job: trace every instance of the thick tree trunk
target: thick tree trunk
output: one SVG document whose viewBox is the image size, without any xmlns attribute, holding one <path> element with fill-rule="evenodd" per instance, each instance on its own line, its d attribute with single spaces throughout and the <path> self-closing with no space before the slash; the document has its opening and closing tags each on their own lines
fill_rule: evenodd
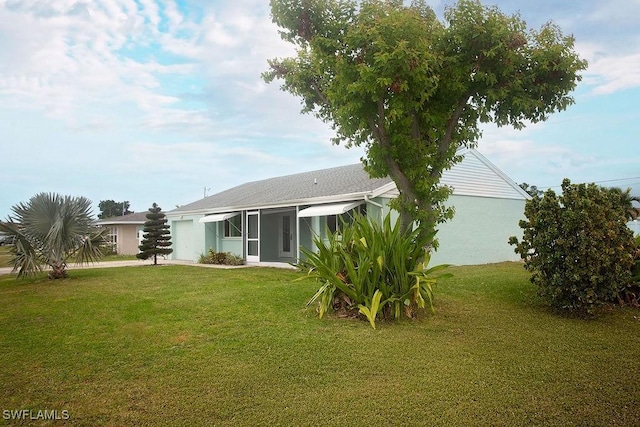
<svg viewBox="0 0 640 427">
<path fill-rule="evenodd" d="M 51 264 L 51 270 L 48 275 L 49 279 L 53 280 L 67 278 L 66 264 L 63 262 L 55 262 Z"/>
<path fill-rule="evenodd" d="M 419 199 L 415 190 L 414 185 L 406 175 L 392 154 L 392 149 L 390 141 L 385 128 L 385 109 L 383 100 L 378 100 L 377 111 L 377 121 L 373 118 L 369 118 L 369 123 L 372 134 L 386 153 L 384 159 L 388 169 L 389 175 L 395 183 L 397 188 L 400 193 L 400 203 L 399 210 L 401 226 L 405 232 L 410 232 L 413 228 L 415 224 L 415 219 L 414 212 L 416 208 L 421 209 L 432 210 L 431 204 Z M 433 242 L 433 235 L 432 233 L 435 228 L 435 220 L 428 224 L 423 223 L 417 224 L 420 229 L 420 237 L 425 237 L 425 248 L 430 249 Z M 415 138 L 420 138 L 420 130 L 415 121 L 412 125 L 412 132 Z M 426 237 L 431 234 L 431 238 Z"/>
<path fill-rule="evenodd" d="M 414 221 L 412 215 L 409 211 L 405 209 L 401 209 L 399 213 L 400 215 L 400 223 L 401 227 L 405 232 L 409 232 L 413 229 L 414 223 Z"/>
<path fill-rule="evenodd" d="M 418 239 L 423 242 L 425 249 L 431 251 L 432 247 L 436 222 L 435 218 L 429 221 L 423 221 L 418 224 L 416 224 L 412 209 L 418 209 L 430 213 L 432 209 L 431 205 L 417 200 L 413 186 L 405 175 L 400 171 L 398 166 L 393 159 L 388 159 L 388 165 L 390 166 L 391 176 L 400 192 L 400 205 L 399 210 L 401 226 L 405 232 L 411 232 L 415 226 L 418 226 L 419 232 Z"/>
</svg>

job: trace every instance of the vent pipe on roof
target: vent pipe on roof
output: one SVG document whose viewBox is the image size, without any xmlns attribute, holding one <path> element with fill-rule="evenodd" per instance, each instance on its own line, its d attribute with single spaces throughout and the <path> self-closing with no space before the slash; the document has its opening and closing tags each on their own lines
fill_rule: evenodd
<svg viewBox="0 0 640 427">
<path fill-rule="evenodd" d="M 317 178 L 314 178 L 314 185 L 317 185 Z"/>
</svg>

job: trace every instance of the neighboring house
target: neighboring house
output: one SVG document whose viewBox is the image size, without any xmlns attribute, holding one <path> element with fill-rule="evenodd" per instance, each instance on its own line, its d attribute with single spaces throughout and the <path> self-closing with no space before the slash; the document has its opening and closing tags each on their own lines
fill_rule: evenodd
<svg viewBox="0 0 640 427">
<path fill-rule="evenodd" d="M 146 220 L 147 211 L 143 212 L 97 220 L 96 225 L 103 227 L 108 228 L 107 240 L 114 247 L 117 254 L 122 255 L 136 255 L 139 251 L 138 247 L 142 238 L 143 227 Z"/>
<path fill-rule="evenodd" d="M 172 259 L 195 260 L 211 248 L 220 252 L 230 252 L 245 258 L 247 262 L 294 262 L 300 258 L 300 247 L 314 248 L 313 236 L 324 236 L 327 229 L 335 230 L 340 217 L 358 211 L 376 220 L 381 220 L 390 210 L 387 203 L 398 194 L 394 182 L 389 178 L 371 179 L 360 164 L 345 166 L 279 177 L 247 183 L 191 203 L 166 213 L 171 229 L 173 247 Z M 454 191 L 447 204 L 455 207 L 456 214 L 453 220 L 439 226 L 438 239 L 441 246 L 431 259 L 434 263 L 477 264 L 519 259 L 507 242 L 511 235 L 522 236 L 518 221 L 524 218 L 524 203 L 530 196 L 478 152 L 472 149 L 460 151 L 464 156 L 463 161 L 444 173 L 441 182 L 453 187 Z M 393 219 L 397 218 L 397 213 L 393 211 Z"/>
</svg>

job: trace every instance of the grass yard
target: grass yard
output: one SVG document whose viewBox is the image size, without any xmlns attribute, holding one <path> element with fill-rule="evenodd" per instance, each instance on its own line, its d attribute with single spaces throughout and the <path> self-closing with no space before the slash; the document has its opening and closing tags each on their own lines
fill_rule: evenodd
<svg viewBox="0 0 640 427">
<path fill-rule="evenodd" d="M 593 321 L 560 317 L 538 305 L 534 289 L 520 263 L 452 268 L 455 277 L 441 282 L 436 291 L 436 314 L 398 323 L 379 322 L 376 331 L 365 321 L 317 318 L 314 310 L 304 306 L 317 287 L 310 281 L 292 283 L 299 272 L 259 268 L 223 270 L 184 266 L 133 267 L 71 271 L 71 278 L 63 281 L 17 281 L 11 276 L 0 276 L 0 411 L 26 409 L 68 411 L 69 418 L 52 424 L 106 426 L 141 425 L 334 425 L 338 426 L 361 425 L 484 425 L 631 426 L 640 423 L 640 310 L 626 308 L 612 311 Z"/>
<path fill-rule="evenodd" d="M 8 246 L 0 246 L 0 267 L 11 267 L 10 260 L 10 247 Z"/>
<path fill-rule="evenodd" d="M 11 246 L 0 246 L 0 267 L 12 267 L 10 260 L 11 256 L 10 253 Z M 135 255 L 110 255 L 102 258 L 101 261 L 117 261 L 134 260 L 136 259 Z"/>
<path fill-rule="evenodd" d="M 108 255 L 103 257 L 100 261 L 118 261 L 135 260 L 137 259 L 135 255 L 121 255 L 115 254 L 117 255 Z"/>
</svg>

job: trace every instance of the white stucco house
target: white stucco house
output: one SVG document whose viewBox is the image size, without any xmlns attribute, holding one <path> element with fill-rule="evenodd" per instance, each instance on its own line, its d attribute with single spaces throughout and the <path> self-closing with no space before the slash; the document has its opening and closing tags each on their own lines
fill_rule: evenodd
<svg viewBox="0 0 640 427">
<path fill-rule="evenodd" d="M 335 230 L 339 215 L 349 215 L 358 210 L 375 220 L 381 220 L 390 210 L 387 203 L 398 194 L 395 184 L 390 178 L 371 179 L 360 164 L 344 166 L 278 177 L 243 184 L 180 207 L 166 213 L 172 236 L 174 259 L 195 261 L 211 248 L 219 252 L 230 252 L 243 257 L 249 263 L 272 262 L 295 262 L 300 256 L 300 247 L 314 248 L 313 236 L 323 236 L 327 229 Z M 524 216 L 524 204 L 530 196 L 475 149 L 462 150 L 463 161 L 444 173 L 441 182 L 453 187 L 454 191 L 447 204 L 455 207 L 455 219 L 439 226 L 438 238 L 441 248 L 432 256 L 432 262 L 462 265 L 488 263 L 519 259 L 507 241 L 511 235 L 522 236 L 518 223 Z"/>
</svg>

